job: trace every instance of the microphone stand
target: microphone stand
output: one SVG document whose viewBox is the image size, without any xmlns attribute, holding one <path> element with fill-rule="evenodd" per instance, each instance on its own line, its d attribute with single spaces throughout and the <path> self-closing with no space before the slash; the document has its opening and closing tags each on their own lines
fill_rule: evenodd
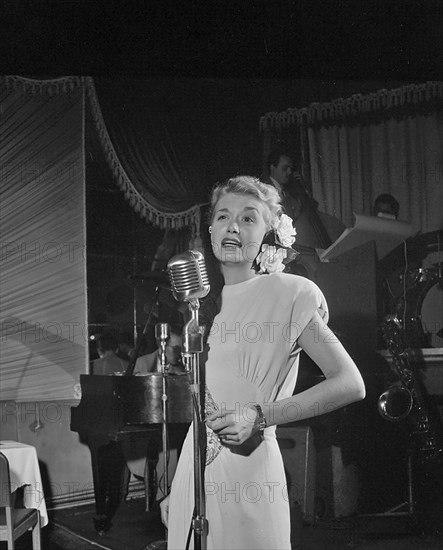
<svg viewBox="0 0 443 550">
<path fill-rule="evenodd" d="M 163 462 L 164 473 L 163 480 L 163 496 L 167 497 L 169 488 L 168 467 L 168 456 L 169 450 L 167 426 L 167 375 L 168 367 L 166 359 L 166 344 L 170 334 L 170 326 L 166 323 L 157 323 L 155 328 L 156 338 L 159 343 L 160 352 L 159 356 L 160 360 L 160 366 L 162 377 L 162 440 Z M 160 540 L 149 544 L 142 550 L 162 550 L 167 548 L 167 540 Z M 166 530 L 166 539 L 167 539 L 167 528 Z"/>
<path fill-rule="evenodd" d="M 168 367 L 166 359 L 166 343 L 168 337 L 161 336 L 160 339 L 160 362 L 162 377 L 162 439 L 163 461 L 164 466 L 163 489 L 164 498 L 168 495 L 169 484 L 168 479 L 168 451 L 169 453 L 168 445 L 167 422 L 167 375 Z"/>
<path fill-rule="evenodd" d="M 199 303 L 198 299 L 192 299 L 188 301 L 188 306 L 192 317 L 184 327 L 183 332 L 183 361 L 187 372 L 192 375 L 192 381 L 190 387 L 193 398 L 193 431 L 194 453 L 194 491 L 195 513 L 192 522 L 192 527 L 194 534 L 194 550 L 206 550 L 207 544 L 208 523 L 206 517 L 206 503 L 204 487 L 204 481 L 201 446 L 200 443 L 200 428 L 202 421 L 202 402 L 201 398 L 204 393 L 201 387 L 201 379 L 199 355 L 203 350 L 203 336 L 199 326 L 198 317 Z"/>
</svg>

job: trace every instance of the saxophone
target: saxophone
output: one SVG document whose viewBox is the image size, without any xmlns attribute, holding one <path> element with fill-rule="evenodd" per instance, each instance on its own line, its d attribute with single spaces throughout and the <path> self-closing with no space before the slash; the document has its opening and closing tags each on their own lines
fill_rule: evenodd
<svg viewBox="0 0 443 550">
<path fill-rule="evenodd" d="M 409 357 L 409 350 L 405 347 L 401 333 L 401 323 L 395 315 L 385 317 L 382 327 L 382 332 L 392 359 L 394 369 L 401 382 L 400 386 L 396 385 L 392 386 L 380 396 L 378 403 L 379 412 L 384 418 L 390 421 L 398 421 L 407 417 L 412 427 L 411 437 L 418 459 L 424 462 L 443 459 L 443 429 L 437 410 L 431 410 L 428 404 L 426 391 L 416 373 L 411 367 Z"/>
</svg>

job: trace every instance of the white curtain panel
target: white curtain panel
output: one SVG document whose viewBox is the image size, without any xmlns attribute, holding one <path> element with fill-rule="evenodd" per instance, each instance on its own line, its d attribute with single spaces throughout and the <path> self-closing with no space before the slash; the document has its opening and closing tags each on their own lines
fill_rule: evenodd
<svg viewBox="0 0 443 550">
<path fill-rule="evenodd" d="M 334 125 L 327 127 L 308 129 L 313 194 L 319 202 L 320 209 L 341 219 L 348 226 L 352 225 L 352 212 L 370 215 L 375 198 L 382 193 L 392 194 L 400 204 L 399 219 L 411 223 L 414 233 L 420 231 L 424 233 L 443 228 L 443 126 L 441 113 L 417 114 L 400 118 L 391 118 L 375 123 L 355 125 Z"/>
<path fill-rule="evenodd" d="M 37 81 L 4 76 L 0 81 L 1 114 L 0 133 L 1 168 L 0 179 L 1 207 L 1 323 L 0 400 L 30 401 L 74 398 L 74 387 L 81 373 L 86 373 L 88 360 L 87 329 L 85 191 L 84 134 L 84 86 L 81 79 L 63 79 L 51 81 Z"/>
<path fill-rule="evenodd" d="M 309 107 L 288 109 L 282 112 L 270 112 L 260 118 L 260 128 L 263 135 L 263 148 L 265 156 L 269 151 L 274 140 L 283 138 L 290 143 L 300 142 L 301 158 L 305 160 L 305 180 L 319 204 L 319 210 L 339 218 L 348 228 L 353 222 L 353 213 L 371 215 L 374 201 L 379 194 L 386 193 L 392 194 L 400 204 L 399 219 L 411 223 L 414 232 L 429 233 L 443 228 L 443 81 L 431 81 L 419 84 L 409 84 L 393 90 L 382 89 L 370 94 L 356 94 L 345 99 L 341 98 L 324 103 L 312 103 Z"/>
</svg>

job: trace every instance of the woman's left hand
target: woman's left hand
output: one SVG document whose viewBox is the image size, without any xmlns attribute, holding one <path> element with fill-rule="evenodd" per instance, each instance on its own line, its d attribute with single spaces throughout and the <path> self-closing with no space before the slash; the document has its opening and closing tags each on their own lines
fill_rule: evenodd
<svg viewBox="0 0 443 550">
<path fill-rule="evenodd" d="M 217 411 L 208 416 L 206 420 L 207 425 L 219 436 L 221 442 L 226 445 L 241 445 L 259 430 L 257 421 L 258 414 L 256 408 L 252 406 L 244 406 L 242 412 L 224 409 Z"/>
</svg>

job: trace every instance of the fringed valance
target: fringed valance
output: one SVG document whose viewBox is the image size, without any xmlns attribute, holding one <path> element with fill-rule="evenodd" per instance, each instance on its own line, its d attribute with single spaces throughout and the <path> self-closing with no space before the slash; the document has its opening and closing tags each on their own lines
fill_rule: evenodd
<svg viewBox="0 0 443 550">
<path fill-rule="evenodd" d="M 13 75 L 0 76 L 0 81 L 5 89 L 35 96 L 45 96 L 52 97 L 62 94 L 70 93 L 79 88 L 86 88 L 87 93 L 95 125 L 107 160 L 115 177 L 117 183 L 129 203 L 140 216 L 161 229 L 179 229 L 190 226 L 192 239 L 199 236 L 201 217 L 201 205 L 195 205 L 188 209 L 176 212 L 166 212 L 153 206 L 136 187 L 126 172 L 121 163 L 109 135 L 98 100 L 92 77 L 74 76 L 69 76 L 43 80 Z"/>
<path fill-rule="evenodd" d="M 416 106 L 420 104 L 443 99 L 443 81 L 434 81 L 416 85 L 412 84 L 390 90 L 382 89 L 370 94 L 355 94 L 346 99 L 340 98 L 330 102 L 318 103 L 313 103 L 307 108 L 291 108 L 281 112 L 269 112 L 260 118 L 260 131 L 272 130 L 279 130 L 293 126 L 308 126 L 318 124 L 326 124 L 333 121 L 342 120 L 359 116 L 411 106 Z"/>
<path fill-rule="evenodd" d="M 136 188 L 127 174 L 120 161 L 110 138 L 102 113 L 93 81 L 92 77 L 86 77 L 86 83 L 87 95 L 90 103 L 93 118 L 105 156 L 120 189 L 124 192 L 124 196 L 137 213 L 151 223 L 161 229 L 180 229 L 186 227 L 190 227 L 192 232 L 192 237 L 198 237 L 200 232 L 201 212 L 201 205 L 196 205 L 186 210 L 178 212 L 165 212 L 155 208 L 150 204 Z"/>
<path fill-rule="evenodd" d="M 15 90 L 33 95 L 46 95 L 51 97 L 63 93 L 73 92 L 75 89 L 84 85 L 85 77 L 73 76 L 69 76 L 45 80 L 33 79 L 15 75 L 8 75 L 6 76 L 1 76 L 0 80 L 7 89 Z"/>
</svg>

